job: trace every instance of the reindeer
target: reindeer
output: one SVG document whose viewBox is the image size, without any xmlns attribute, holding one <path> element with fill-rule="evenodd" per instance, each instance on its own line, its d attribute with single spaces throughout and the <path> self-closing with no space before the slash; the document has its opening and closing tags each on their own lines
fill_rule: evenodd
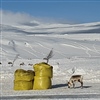
<svg viewBox="0 0 100 100">
<path fill-rule="evenodd" d="M 13 62 L 12 64 L 12 62 L 9 62 L 7 63 L 11 66 L 8 67 L 12 67 Z"/>
<path fill-rule="evenodd" d="M 12 64 L 12 62 L 8 62 L 8 64 Z"/>
<path fill-rule="evenodd" d="M 29 63 L 29 64 L 27 65 L 32 66 L 34 65 Z"/>
<path fill-rule="evenodd" d="M 23 65 L 25 65 L 23 61 L 21 64 L 20 62 L 20 66 Z"/>
<path fill-rule="evenodd" d="M 73 84 L 73 88 L 75 88 L 75 83 L 74 82 L 76 81 L 81 83 L 81 88 L 83 88 L 83 76 L 81 75 L 75 75 L 71 76 L 71 77 L 68 83 L 68 88 L 70 88 Z"/>
</svg>

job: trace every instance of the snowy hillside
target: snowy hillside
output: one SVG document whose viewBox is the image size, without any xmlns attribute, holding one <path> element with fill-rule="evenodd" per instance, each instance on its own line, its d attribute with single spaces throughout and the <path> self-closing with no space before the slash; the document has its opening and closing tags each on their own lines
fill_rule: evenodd
<svg viewBox="0 0 100 100">
<path fill-rule="evenodd" d="M 52 89 L 47 92 L 47 94 L 52 94 L 56 92 L 55 91 L 59 94 L 59 86 L 57 90 L 55 87 L 56 83 L 60 86 L 59 84 L 66 84 L 66 89 L 63 88 L 63 85 L 60 91 L 60 92 L 64 91 L 63 93 L 67 91 L 67 86 L 66 81 L 68 81 L 72 74 L 72 69 L 76 70 L 74 74 L 81 74 L 85 77 L 84 78 L 85 85 L 91 83 L 90 85 L 96 84 L 94 85 L 97 86 L 100 84 L 100 22 L 89 23 L 79 24 L 66 24 L 50 23 L 52 24 L 45 23 L 47 24 L 36 22 L 38 21 L 32 21 L 34 22 L 21 24 L 19 25 L 1 24 L 1 35 L 0 33 L 1 40 L 0 45 L 1 45 L 0 49 L 1 65 L 0 63 L 1 70 L 0 74 L 1 80 L 0 78 L 1 87 L 2 95 L 10 95 L 14 94 L 13 95 L 17 94 L 13 91 L 12 85 L 13 83 L 13 74 L 15 70 L 21 67 L 21 68 L 26 69 L 32 69 L 33 71 L 33 67 L 28 65 L 28 64 L 32 64 L 34 65 L 36 63 L 46 61 L 42 59 L 47 56 L 51 49 L 53 48 L 53 56 L 50 60 L 49 62 L 53 67 L 53 76 L 54 74 L 53 81 L 53 93 L 52 93 Z M 86 87 L 82 93 L 84 94 L 85 92 L 93 94 L 94 93 L 100 94 L 99 89 L 92 86 L 91 85 L 86 91 Z M 19 55 L 17 59 L 15 60 L 14 65 L 12 68 L 10 64 L 7 63 L 9 62 L 13 62 L 13 61 L 17 54 L 18 55 Z M 73 90 L 77 92 L 75 93 L 80 93 L 81 90 Z M 69 94 L 74 94 L 74 92 L 69 90 Z M 26 64 L 22 66 L 19 65 L 23 62 Z M 6 83 L 9 83 L 9 89 L 6 85 Z M 92 87 L 92 88 L 95 91 L 91 91 L 91 88 Z M 8 89 L 6 92 L 6 88 Z M 9 90 L 12 89 L 12 91 Z M 44 92 L 39 92 L 42 93 Z"/>
<path fill-rule="evenodd" d="M 1 35 L 2 40 L 1 43 L 2 47 L 2 51 L 1 55 L 3 59 L 7 58 L 9 59 L 13 58 L 16 54 L 20 54 L 20 57 L 23 58 L 27 59 L 29 58 L 40 59 L 44 57 L 49 51 L 52 47 L 54 50 L 54 54 L 55 54 L 54 58 L 64 58 L 76 56 L 81 57 L 90 57 L 99 56 L 100 52 L 99 54 L 100 47 L 99 46 L 100 39 L 99 35 L 100 37 L 99 31 L 100 33 L 100 22 L 95 22 L 97 23 L 78 24 L 71 25 L 67 24 L 38 24 L 35 26 L 22 25 L 17 26 L 5 25 L 1 25 L 2 37 Z M 83 34 L 86 33 L 90 33 L 88 32 L 92 33 L 92 32 L 94 33 L 90 35 L 88 34 Z M 34 25 L 37 23 L 35 22 L 34 22 Z M 78 34 L 80 35 L 76 35 L 76 33 Z"/>
</svg>

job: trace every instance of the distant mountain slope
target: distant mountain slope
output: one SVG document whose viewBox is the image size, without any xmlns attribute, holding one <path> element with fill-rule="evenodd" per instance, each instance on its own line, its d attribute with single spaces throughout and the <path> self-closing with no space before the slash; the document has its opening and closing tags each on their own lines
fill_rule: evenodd
<svg viewBox="0 0 100 100">
<path fill-rule="evenodd" d="M 100 36 L 99 32 L 100 28 L 100 22 L 96 22 L 98 23 L 77 24 L 72 25 L 66 24 L 37 24 L 36 26 L 18 25 L 1 25 L 1 40 L 0 44 L 1 46 L 0 57 L 3 59 L 14 59 L 14 58 L 18 53 L 20 56 L 20 58 L 27 59 L 42 59 L 47 56 L 47 55 L 52 48 L 53 48 L 54 52 L 54 59 L 64 58 L 77 57 L 99 57 L 100 55 Z M 84 34 L 85 33 L 87 34 Z M 93 34 L 90 34 L 91 33 Z M 96 33 L 98 34 L 95 34 Z"/>
<path fill-rule="evenodd" d="M 25 23 L 15 26 L 16 25 L 11 26 L 13 25 L 0 25 L 2 28 L 1 27 L 2 31 L 6 31 L 6 32 L 8 31 L 20 33 L 31 34 L 72 34 L 76 33 L 74 34 L 79 33 L 77 34 L 82 33 L 100 33 L 100 22 L 89 23 L 79 24 L 58 24 L 60 23 L 56 24 L 58 23 L 54 24 L 56 23 L 48 24 L 49 23 L 44 24 L 38 23 L 39 24 L 35 23 L 32 24 L 32 22 L 30 23 Z"/>
</svg>

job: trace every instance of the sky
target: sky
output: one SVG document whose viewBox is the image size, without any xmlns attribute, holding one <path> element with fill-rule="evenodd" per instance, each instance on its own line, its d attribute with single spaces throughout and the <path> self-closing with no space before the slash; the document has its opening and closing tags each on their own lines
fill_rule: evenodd
<svg viewBox="0 0 100 100">
<path fill-rule="evenodd" d="M 18 15 L 18 13 L 31 16 L 35 18 L 46 19 L 51 20 L 55 20 L 65 22 L 81 23 L 96 22 L 100 21 L 100 0 L 1 0 L 1 5 L 0 9 L 7 12 L 13 13 L 13 15 L 17 13 Z"/>
</svg>

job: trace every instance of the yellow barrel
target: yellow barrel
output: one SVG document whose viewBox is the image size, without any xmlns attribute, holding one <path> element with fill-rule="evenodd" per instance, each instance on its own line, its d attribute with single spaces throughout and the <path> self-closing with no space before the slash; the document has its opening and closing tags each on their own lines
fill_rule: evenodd
<svg viewBox="0 0 100 100">
<path fill-rule="evenodd" d="M 38 76 L 40 77 L 36 76 L 34 78 L 34 82 L 33 89 L 36 90 L 43 90 L 51 88 L 52 82 L 51 83 L 51 78 L 49 77 L 42 77 Z"/>
<path fill-rule="evenodd" d="M 52 78 L 53 76 L 53 67 L 46 63 L 42 62 L 42 63 L 35 64 L 33 67 L 35 72 L 35 76 L 39 76 L 48 77 Z"/>
<path fill-rule="evenodd" d="M 17 69 L 14 74 L 15 80 L 18 81 L 20 80 L 23 81 L 21 80 L 26 81 L 30 81 L 34 79 L 34 73 L 35 75 L 34 71 L 30 70 L 27 71 L 22 69 Z"/>
<path fill-rule="evenodd" d="M 14 79 L 14 90 L 29 90 L 33 89 L 33 81 L 15 81 Z"/>
</svg>

